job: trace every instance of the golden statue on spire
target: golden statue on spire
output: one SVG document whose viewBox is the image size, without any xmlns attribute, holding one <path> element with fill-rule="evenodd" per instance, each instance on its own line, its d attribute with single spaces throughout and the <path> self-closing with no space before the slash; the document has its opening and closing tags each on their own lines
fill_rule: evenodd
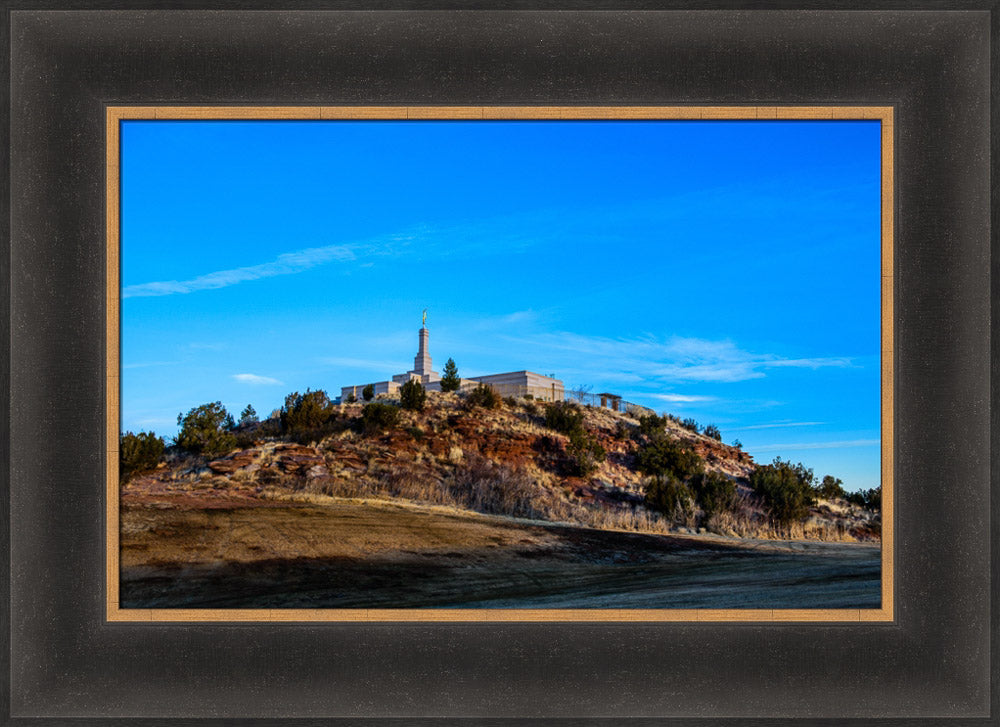
<svg viewBox="0 0 1000 727">
<path fill-rule="evenodd" d="M 427 312 L 427 308 L 423 309 L 422 318 L 422 324 L 424 327 L 426 326 Z"/>
</svg>

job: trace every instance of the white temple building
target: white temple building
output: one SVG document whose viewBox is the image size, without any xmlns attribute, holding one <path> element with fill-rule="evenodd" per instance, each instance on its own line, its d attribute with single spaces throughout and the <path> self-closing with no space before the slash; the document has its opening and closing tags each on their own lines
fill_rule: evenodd
<svg viewBox="0 0 1000 727">
<path fill-rule="evenodd" d="M 526 370 L 488 375 L 461 379 L 460 390 L 471 388 L 481 383 L 489 385 L 498 395 L 528 397 L 543 401 L 561 401 L 564 397 L 564 386 L 562 381 L 553 377 L 545 376 Z M 419 382 L 429 391 L 440 391 L 440 374 L 433 369 L 428 347 L 429 334 L 424 317 L 424 324 L 418 332 L 418 351 L 415 357 L 413 369 L 405 373 L 394 375 L 390 381 L 371 382 L 376 396 L 381 394 L 397 395 L 402 384 L 413 379 Z M 342 387 L 340 401 L 344 402 L 361 399 L 363 390 L 368 384 Z"/>
</svg>

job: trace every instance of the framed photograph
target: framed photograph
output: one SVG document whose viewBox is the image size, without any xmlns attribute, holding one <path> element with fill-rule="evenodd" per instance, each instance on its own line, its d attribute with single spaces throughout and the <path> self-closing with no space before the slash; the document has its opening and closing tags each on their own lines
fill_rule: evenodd
<svg viewBox="0 0 1000 727">
<path fill-rule="evenodd" d="M 515 719 L 526 723 L 798 720 L 993 723 L 997 709 L 989 649 L 995 628 L 991 420 L 991 13 L 976 11 L 415 10 L 387 7 L 352 10 L 10 10 L 10 228 L 9 567 L 8 720 L 312 721 Z"/>
<path fill-rule="evenodd" d="M 108 107 L 108 430 L 119 438 L 121 470 L 107 469 L 109 620 L 583 620 L 892 621 L 892 341 L 893 121 L 890 107 L 447 107 Z M 450 358 L 436 372 L 424 307 L 412 366 L 390 364 L 407 330 L 395 322 L 422 300 L 441 312 Z M 847 476 L 848 482 L 787 459 L 753 461 L 786 447 Z M 704 412 L 749 441 L 727 444 L 717 423 L 698 424 L 694 412 Z M 168 445 L 150 427 L 174 427 Z M 617 271 L 591 275 L 613 257 Z M 239 407 L 230 396 L 258 397 Z M 839 302 L 817 291 L 840 290 Z"/>
</svg>

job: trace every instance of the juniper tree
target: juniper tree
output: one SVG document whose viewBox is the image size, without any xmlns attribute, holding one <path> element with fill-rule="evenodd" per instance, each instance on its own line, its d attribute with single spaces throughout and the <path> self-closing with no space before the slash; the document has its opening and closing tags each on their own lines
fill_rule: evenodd
<svg viewBox="0 0 1000 727">
<path fill-rule="evenodd" d="M 238 426 L 244 427 L 260 423 L 256 412 L 252 405 L 248 404 L 246 408 L 241 413 Z"/>
<path fill-rule="evenodd" d="M 823 477 L 821 484 L 816 489 L 817 494 L 825 499 L 844 498 L 845 493 L 842 480 L 831 475 L 827 475 Z"/>
<path fill-rule="evenodd" d="M 294 392 L 286 396 L 280 415 L 282 430 L 287 433 L 296 430 L 315 429 L 321 427 L 328 422 L 333 414 L 333 406 L 326 392 L 322 389 L 313 391 L 308 389 L 304 394 Z"/>
<path fill-rule="evenodd" d="M 794 465 L 777 457 L 772 464 L 758 466 L 750 475 L 749 482 L 755 493 L 762 497 L 771 515 L 784 527 L 806 516 L 810 505 L 814 504 L 815 498 L 813 489 L 814 473 L 801 463 Z"/>
<path fill-rule="evenodd" d="M 400 389 L 400 396 L 401 404 L 404 408 L 419 411 L 423 409 L 426 399 L 426 391 L 420 382 L 411 379 L 404 383 Z"/>
<path fill-rule="evenodd" d="M 125 483 L 134 473 L 155 468 L 164 453 L 165 446 L 163 440 L 151 432 L 145 432 L 141 431 L 135 434 L 130 431 L 121 435 L 119 448 L 120 460 L 120 480 Z"/>
<path fill-rule="evenodd" d="M 449 358 L 446 363 L 443 370 L 443 375 L 440 380 L 441 391 L 448 392 L 457 391 L 460 386 L 461 380 L 459 376 L 457 367 L 453 359 Z"/>
<path fill-rule="evenodd" d="M 182 427 L 175 439 L 177 446 L 195 454 L 217 455 L 227 452 L 237 444 L 235 438 L 231 431 L 234 427 L 233 419 L 221 402 L 217 401 L 191 409 L 186 415 L 178 414 L 178 423 Z"/>
</svg>

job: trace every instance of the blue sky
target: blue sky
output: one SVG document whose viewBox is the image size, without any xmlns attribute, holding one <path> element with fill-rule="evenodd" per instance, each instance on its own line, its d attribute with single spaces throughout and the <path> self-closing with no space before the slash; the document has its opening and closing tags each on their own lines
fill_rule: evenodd
<svg viewBox="0 0 1000 727">
<path fill-rule="evenodd" d="M 875 487 L 879 481 L 879 124 L 847 121 L 460 122 L 448 121 L 124 121 L 122 133 L 122 429 L 175 435 L 177 413 L 220 399 L 236 416 L 247 403 L 266 416 L 292 391 L 321 388 L 336 396 L 342 386 L 383 379 L 412 368 L 422 308 L 429 308 L 430 351 L 437 371 L 452 356 L 464 376 L 525 369 L 558 376 L 569 389 L 584 385 L 721 429 L 726 443 L 738 438 L 759 463 L 780 456 L 842 478 L 848 489 Z"/>
</svg>

